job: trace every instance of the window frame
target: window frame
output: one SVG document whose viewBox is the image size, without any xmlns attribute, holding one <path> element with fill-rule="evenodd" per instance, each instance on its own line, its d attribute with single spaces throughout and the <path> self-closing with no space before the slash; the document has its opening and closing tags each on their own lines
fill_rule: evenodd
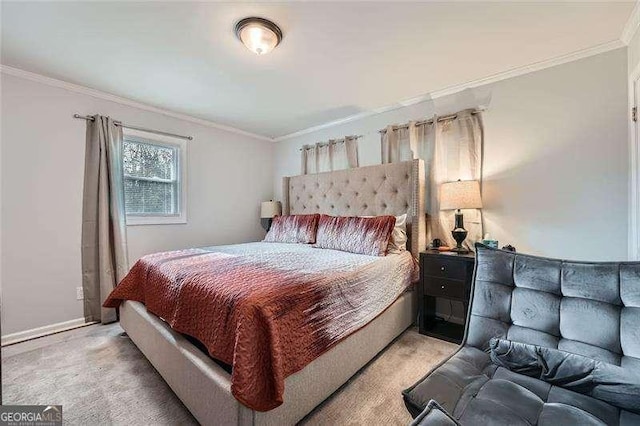
<svg viewBox="0 0 640 426">
<path fill-rule="evenodd" d="M 176 165 L 176 188 L 178 193 L 177 206 L 178 213 L 169 215 L 147 214 L 127 214 L 125 208 L 126 222 L 126 226 L 151 225 L 178 224 L 187 224 L 187 177 L 188 145 L 187 141 L 183 139 L 136 130 L 123 128 L 123 141 L 130 137 L 135 142 L 146 143 L 151 145 L 162 146 L 176 149 L 177 158 Z M 123 173 L 123 192 L 125 178 Z"/>
</svg>

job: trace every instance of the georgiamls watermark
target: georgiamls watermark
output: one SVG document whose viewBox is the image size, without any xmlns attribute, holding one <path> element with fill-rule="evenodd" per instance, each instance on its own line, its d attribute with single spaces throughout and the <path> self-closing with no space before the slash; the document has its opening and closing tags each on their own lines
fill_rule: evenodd
<svg viewBox="0 0 640 426">
<path fill-rule="evenodd" d="M 0 405 L 0 426 L 62 426 L 62 405 Z"/>
</svg>

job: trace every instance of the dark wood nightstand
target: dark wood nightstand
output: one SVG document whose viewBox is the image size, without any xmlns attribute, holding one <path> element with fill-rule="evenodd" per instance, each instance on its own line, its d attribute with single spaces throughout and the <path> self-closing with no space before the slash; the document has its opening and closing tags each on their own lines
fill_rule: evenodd
<svg viewBox="0 0 640 426">
<path fill-rule="evenodd" d="M 420 283 L 418 287 L 419 307 L 419 333 L 456 343 L 461 343 L 464 332 L 464 325 L 453 323 L 436 318 L 436 298 L 440 298 L 463 302 L 464 307 L 464 319 L 465 323 L 469 304 L 472 278 L 475 261 L 475 253 L 459 254 L 451 252 L 428 251 L 420 253 Z"/>
</svg>

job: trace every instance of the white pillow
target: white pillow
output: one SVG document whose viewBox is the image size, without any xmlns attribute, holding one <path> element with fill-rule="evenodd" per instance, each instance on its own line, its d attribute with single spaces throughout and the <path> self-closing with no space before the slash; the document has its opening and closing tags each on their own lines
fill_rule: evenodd
<svg viewBox="0 0 640 426">
<path fill-rule="evenodd" d="M 406 231 L 406 224 L 407 214 L 403 214 L 396 217 L 395 225 L 391 237 L 387 246 L 387 254 L 398 254 L 406 250 L 406 244 L 408 239 Z M 361 216 L 364 217 L 375 217 L 373 216 Z"/>
<path fill-rule="evenodd" d="M 396 220 L 394 230 L 393 228 L 392 234 L 387 247 L 387 254 L 397 254 L 406 251 L 406 244 L 408 239 L 406 231 L 406 224 L 407 214 L 402 214 L 404 215 L 396 216 Z"/>
</svg>

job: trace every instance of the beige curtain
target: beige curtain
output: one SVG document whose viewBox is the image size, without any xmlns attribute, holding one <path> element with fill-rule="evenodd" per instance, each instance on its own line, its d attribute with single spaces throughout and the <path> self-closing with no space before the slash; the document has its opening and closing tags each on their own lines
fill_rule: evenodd
<svg viewBox="0 0 640 426">
<path fill-rule="evenodd" d="M 417 158 L 416 147 L 416 139 L 415 135 L 416 129 L 415 122 L 411 122 L 406 126 L 402 126 L 398 127 L 391 125 L 386 128 L 386 132 L 382 133 L 381 146 L 381 158 L 383 164 L 388 163 L 406 161 Z"/>
<path fill-rule="evenodd" d="M 404 143 L 413 152 L 416 157 L 424 160 L 427 186 L 426 190 L 427 232 L 428 242 L 437 237 L 450 246 L 456 245 L 450 233 L 453 228 L 455 211 L 441 211 L 439 204 L 439 188 L 442 183 L 457 180 L 482 180 L 482 150 L 484 134 L 481 113 L 472 114 L 473 110 L 466 110 L 457 113 L 454 120 L 438 121 L 438 116 L 433 116 L 433 123 L 417 126 L 410 123 L 406 130 L 408 142 L 397 143 L 400 147 Z M 462 210 L 464 217 L 464 225 L 468 232 L 464 245 L 469 249 L 473 249 L 473 244 L 483 238 L 483 228 L 481 210 Z M 403 161 L 408 159 L 402 149 L 393 144 L 393 139 L 383 134 L 381 141 L 383 152 L 382 160 Z M 392 146 L 392 154 L 385 158 L 385 146 Z M 397 140 L 404 141 L 404 139 L 396 137 Z M 391 139 L 391 144 L 384 139 Z M 389 126 L 386 133 L 389 134 Z"/>
<path fill-rule="evenodd" d="M 317 148 L 314 144 L 314 146 L 307 146 L 303 147 L 302 152 L 302 165 L 301 174 L 312 174 L 318 172 L 317 155 Z"/>
<path fill-rule="evenodd" d="M 307 174 L 338 170 L 358 167 L 358 159 L 357 136 L 350 136 L 340 140 L 330 140 L 326 143 L 318 143 L 314 145 L 302 147 L 302 163 L 301 170 L 302 174 Z"/>
<path fill-rule="evenodd" d="M 102 308 L 102 304 L 110 292 L 125 275 L 128 271 L 126 225 L 125 219 L 122 160 L 122 130 L 120 126 L 116 126 L 111 118 L 95 115 L 93 121 L 87 121 L 82 234 L 82 262 L 85 317 L 87 321 L 113 322 L 117 319 L 115 310 Z"/>
</svg>

